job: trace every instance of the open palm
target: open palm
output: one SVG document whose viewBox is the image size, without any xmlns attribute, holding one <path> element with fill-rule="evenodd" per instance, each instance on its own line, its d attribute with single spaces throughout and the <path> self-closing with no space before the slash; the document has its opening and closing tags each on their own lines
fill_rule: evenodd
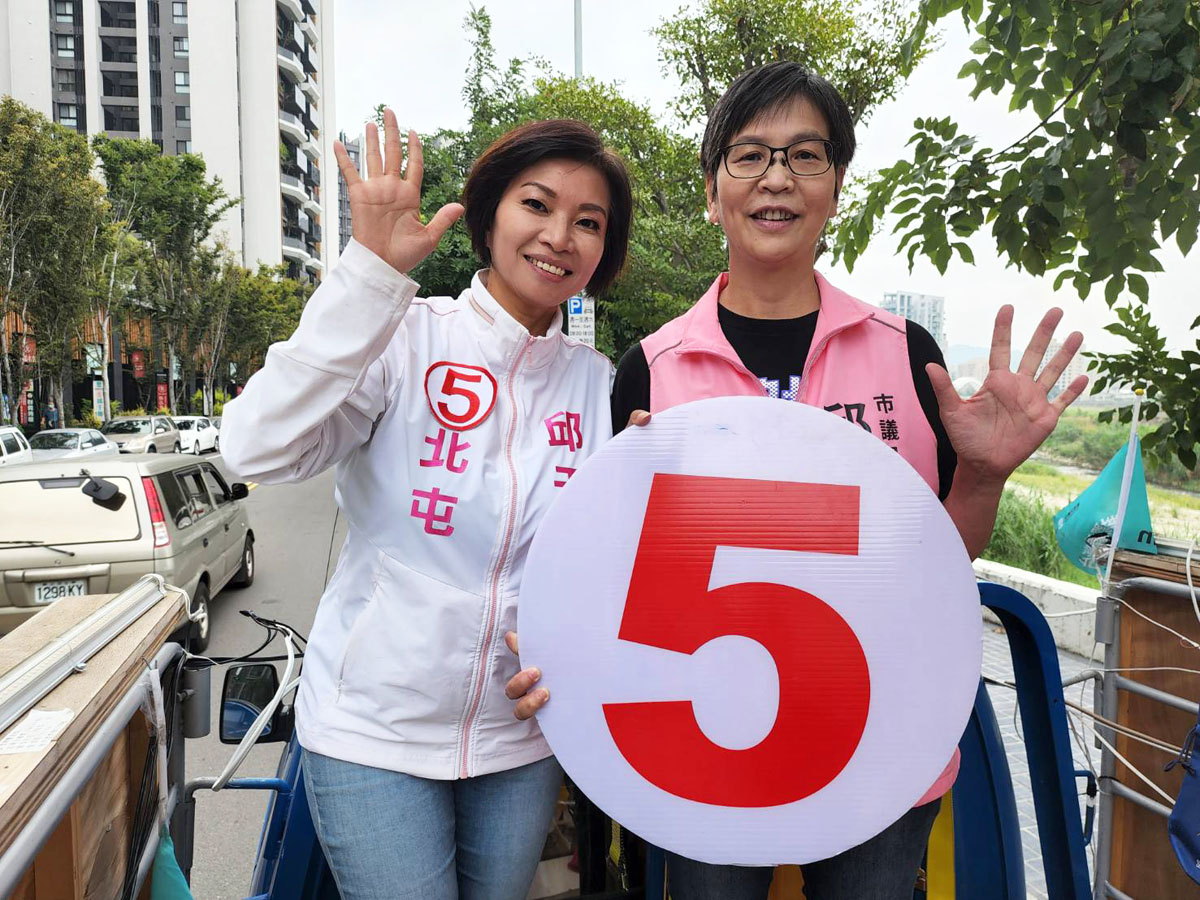
<svg viewBox="0 0 1200 900">
<path fill-rule="evenodd" d="M 1047 396 L 1083 342 L 1080 332 L 1072 332 L 1052 359 L 1038 371 L 1062 314 L 1061 308 L 1048 311 L 1037 328 L 1015 372 L 1010 367 L 1010 355 L 1013 306 L 1005 305 L 997 314 L 989 362 L 989 371 L 979 391 L 965 400 L 959 396 L 945 370 L 933 363 L 926 367 L 938 401 L 941 418 L 961 467 L 968 467 L 987 478 L 1003 481 L 1042 444 L 1054 429 L 1063 410 L 1079 396 L 1089 381 L 1085 375 L 1078 376 L 1052 401 Z"/>
<path fill-rule="evenodd" d="M 342 143 L 334 142 L 334 153 L 348 188 L 354 239 L 399 271 L 407 273 L 434 250 L 443 234 L 463 212 L 462 204 L 453 203 L 443 206 L 426 225 L 420 219 L 421 186 L 423 177 L 423 156 L 420 142 L 415 132 L 408 132 L 408 166 L 401 174 L 403 156 L 396 116 L 391 109 L 384 109 L 385 148 L 381 159 L 377 125 L 367 124 L 365 138 L 366 178 L 361 178 Z"/>
</svg>

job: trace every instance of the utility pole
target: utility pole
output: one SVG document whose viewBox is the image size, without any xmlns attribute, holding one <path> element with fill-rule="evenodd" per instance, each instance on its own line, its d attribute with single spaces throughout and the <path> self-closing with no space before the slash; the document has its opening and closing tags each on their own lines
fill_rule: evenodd
<svg viewBox="0 0 1200 900">
<path fill-rule="evenodd" d="M 576 79 L 580 79 L 583 73 L 582 60 L 582 0 L 575 0 L 574 7 L 574 28 L 575 50 L 575 75 Z"/>
</svg>

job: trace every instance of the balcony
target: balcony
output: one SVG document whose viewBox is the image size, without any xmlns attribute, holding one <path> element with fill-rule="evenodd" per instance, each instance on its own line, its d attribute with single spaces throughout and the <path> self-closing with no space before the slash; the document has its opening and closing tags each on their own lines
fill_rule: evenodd
<svg viewBox="0 0 1200 900">
<path fill-rule="evenodd" d="M 310 256 L 303 262 L 306 269 L 315 274 L 320 274 L 323 270 L 323 264 L 319 258 L 315 256 Z"/>
<path fill-rule="evenodd" d="M 306 18 L 299 23 L 302 30 L 313 46 L 316 46 L 318 42 L 318 34 L 316 28 L 311 19 Z"/>
<path fill-rule="evenodd" d="M 305 77 L 305 73 L 297 53 L 288 46 L 278 45 L 277 50 L 277 58 L 279 69 L 283 72 L 295 83 L 301 83 Z"/>
<path fill-rule="evenodd" d="M 293 200 L 297 203 L 302 204 L 309 198 L 300 179 L 291 174 L 281 173 L 280 179 L 281 183 L 281 191 L 283 195 Z"/>
<path fill-rule="evenodd" d="M 300 88 L 312 103 L 320 103 L 320 90 L 316 83 L 310 76 L 306 76 L 300 84 Z"/>
<path fill-rule="evenodd" d="M 300 237 L 285 232 L 282 237 L 282 253 L 286 258 L 294 260 L 303 264 L 310 258 L 306 246 L 305 241 Z"/>
<path fill-rule="evenodd" d="M 316 74 L 318 70 L 315 62 L 312 58 L 312 54 L 306 50 L 301 56 L 304 69 L 309 75 Z"/>
<path fill-rule="evenodd" d="M 279 126 L 281 132 L 291 138 L 298 144 L 302 143 L 307 136 L 303 126 L 299 118 L 293 114 L 284 110 L 280 110 L 279 115 Z"/>
<path fill-rule="evenodd" d="M 310 138 L 306 138 L 300 145 L 300 149 L 312 160 L 319 160 L 321 156 L 321 152 L 317 143 Z"/>
<path fill-rule="evenodd" d="M 295 21 L 299 21 L 305 18 L 305 14 L 298 0 L 277 0 L 277 7 L 284 10 L 289 17 Z"/>
<path fill-rule="evenodd" d="M 303 211 L 310 216 L 317 216 L 322 214 L 322 210 L 319 201 L 307 195 L 302 204 Z"/>
<path fill-rule="evenodd" d="M 311 0 L 299 0 L 303 11 L 306 16 L 317 16 L 317 11 Z"/>
</svg>

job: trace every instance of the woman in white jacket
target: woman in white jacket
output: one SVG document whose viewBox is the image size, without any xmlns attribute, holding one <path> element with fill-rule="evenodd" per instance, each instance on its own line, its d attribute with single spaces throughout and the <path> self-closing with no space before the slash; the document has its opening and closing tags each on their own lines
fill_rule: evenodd
<svg viewBox="0 0 1200 900">
<path fill-rule="evenodd" d="M 264 366 L 226 409 L 221 445 L 230 470 L 265 483 L 299 481 L 335 465 L 337 500 L 349 524 L 348 537 L 313 624 L 296 705 L 307 795 L 316 827 L 343 898 L 521 900 L 532 880 L 562 775 L 535 722 L 515 720 L 503 685 L 518 669 L 502 638 L 513 626 L 525 554 L 537 523 L 576 468 L 612 435 L 607 404 L 612 367 L 604 356 L 562 334 L 560 304 L 582 290 L 603 293 L 623 267 L 633 203 L 625 167 L 588 126 L 567 119 L 530 123 L 500 138 L 474 165 L 464 191 L 466 227 L 485 266 L 458 298 L 415 298 L 418 286 L 405 275 L 431 252 L 464 208 L 450 203 L 424 225 L 419 217 L 422 158 L 419 140 L 410 132 L 405 172 L 395 115 L 387 110 L 382 159 L 375 126 L 366 127 L 366 179 L 360 177 L 340 144 L 334 150 L 349 188 L 354 239 L 308 304 L 295 335 L 269 349 Z"/>
</svg>

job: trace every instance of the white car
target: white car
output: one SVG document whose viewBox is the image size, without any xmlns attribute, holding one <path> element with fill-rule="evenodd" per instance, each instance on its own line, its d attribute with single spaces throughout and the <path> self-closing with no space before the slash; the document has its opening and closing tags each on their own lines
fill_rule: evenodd
<svg viewBox="0 0 1200 900">
<path fill-rule="evenodd" d="M 86 428 L 46 429 L 36 434 L 30 441 L 34 461 L 116 455 L 120 453 L 117 445 L 107 440 L 98 430 Z"/>
<path fill-rule="evenodd" d="M 179 430 L 181 447 L 183 452 L 188 452 L 196 455 L 209 450 L 215 451 L 219 450 L 219 439 L 218 428 L 205 416 L 175 416 L 174 420 Z"/>
<path fill-rule="evenodd" d="M 15 426 L 0 426 L 0 467 L 9 466 L 33 461 L 33 453 L 21 429 Z"/>
</svg>

